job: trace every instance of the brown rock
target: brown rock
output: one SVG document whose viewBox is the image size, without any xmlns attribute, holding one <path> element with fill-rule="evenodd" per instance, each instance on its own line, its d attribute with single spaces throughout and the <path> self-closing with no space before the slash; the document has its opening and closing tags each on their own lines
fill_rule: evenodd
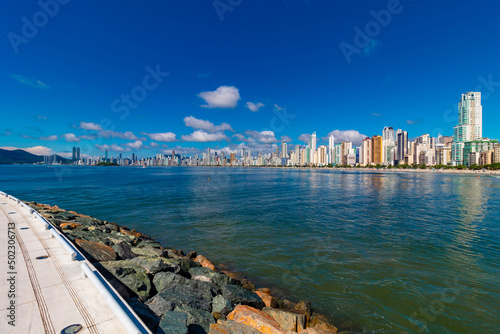
<svg viewBox="0 0 500 334">
<path fill-rule="evenodd" d="M 339 332 L 335 329 L 336 330 L 325 329 L 314 327 L 316 328 L 308 328 L 300 333 L 304 334 L 336 334 Z"/>
<path fill-rule="evenodd" d="M 320 329 L 334 331 L 332 332 L 337 333 L 338 329 L 334 326 L 329 323 L 327 318 L 325 316 L 321 314 L 313 313 L 311 317 L 309 317 L 309 322 L 306 327 L 308 327 L 316 329 Z"/>
<path fill-rule="evenodd" d="M 275 308 L 278 307 L 278 304 L 275 298 L 269 294 L 266 293 L 258 290 L 254 292 L 263 300 L 263 301 L 267 307 L 271 307 Z"/>
<path fill-rule="evenodd" d="M 212 316 L 217 320 L 226 320 L 226 319 L 225 315 L 219 312 L 212 312 Z"/>
<path fill-rule="evenodd" d="M 299 301 L 301 302 L 297 303 L 294 309 L 296 311 L 302 314 L 304 314 L 308 316 L 311 316 L 312 312 L 311 307 L 311 303 L 309 300 L 305 300 L 303 301 Z"/>
<path fill-rule="evenodd" d="M 262 334 L 254 328 L 244 324 L 229 320 L 230 321 L 220 321 L 216 324 L 211 325 L 210 329 L 209 334 Z"/>
<path fill-rule="evenodd" d="M 137 232 L 132 231 L 122 228 L 120 228 L 120 233 L 121 233 L 128 236 L 137 237 L 141 237 L 142 234 Z"/>
<path fill-rule="evenodd" d="M 281 328 L 290 331 L 297 332 L 301 332 L 306 329 L 306 316 L 303 314 L 299 314 L 291 311 L 273 308 L 267 307 L 262 310 L 269 315 L 277 322 L 278 322 Z"/>
<path fill-rule="evenodd" d="M 260 291 L 268 295 L 271 295 L 271 290 L 268 288 L 260 288 L 255 291 Z"/>
<path fill-rule="evenodd" d="M 227 319 L 230 320 L 247 325 L 263 333 L 272 334 L 279 334 L 290 333 L 281 329 L 279 325 L 272 317 L 265 313 L 257 309 L 247 306 L 241 305 L 237 305 L 233 311 L 227 315 Z"/>
<path fill-rule="evenodd" d="M 83 240 L 81 239 L 75 239 L 75 243 L 86 253 L 94 260 L 99 262 L 110 261 L 114 261 L 117 259 L 117 255 L 115 251 L 110 247 L 97 242 Z"/>
<path fill-rule="evenodd" d="M 83 226 L 81 224 L 73 223 L 63 223 L 59 225 L 61 229 L 65 229 L 63 228 L 70 229 L 74 229 L 79 226 Z"/>
<path fill-rule="evenodd" d="M 250 282 L 251 281 L 245 280 L 246 281 L 241 283 L 243 283 L 242 287 L 249 291 L 254 292 L 255 290 L 255 285 Z"/>
<path fill-rule="evenodd" d="M 291 310 L 295 309 L 296 303 L 293 302 L 286 299 L 284 299 L 279 302 L 279 307 L 283 309 L 286 309 Z"/>
<path fill-rule="evenodd" d="M 202 267 L 205 267 L 210 269 L 214 271 L 218 271 L 217 270 L 214 264 L 207 259 L 207 258 L 202 255 L 198 255 L 194 260 L 200 263 Z"/>
</svg>

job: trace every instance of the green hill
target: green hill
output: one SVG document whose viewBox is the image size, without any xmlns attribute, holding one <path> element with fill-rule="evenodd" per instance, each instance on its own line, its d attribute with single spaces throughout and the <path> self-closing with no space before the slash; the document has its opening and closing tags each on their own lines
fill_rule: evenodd
<svg viewBox="0 0 500 334">
<path fill-rule="evenodd" d="M 32 164 L 41 162 L 45 161 L 43 156 L 35 155 L 20 149 L 16 150 L 6 150 L 0 149 L 0 164 Z M 72 160 L 67 159 L 57 156 L 57 162 L 68 163 Z"/>
</svg>

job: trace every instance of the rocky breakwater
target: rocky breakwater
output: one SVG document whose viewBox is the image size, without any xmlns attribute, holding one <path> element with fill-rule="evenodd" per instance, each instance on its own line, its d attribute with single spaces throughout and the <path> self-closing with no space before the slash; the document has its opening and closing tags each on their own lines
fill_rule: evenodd
<svg viewBox="0 0 500 334">
<path fill-rule="evenodd" d="M 297 303 L 273 297 L 269 289 L 264 288 L 258 289 L 250 282 L 237 274 L 218 269 L 215 265 L 203 256 L 192 252 L 186 254 L 181 250 L 163 247 L 156 241 L 146 235 L 119 225 L 52 206 L 31 202 L 27 202 L 69 238 L 95 266 L 137 313 L 153 333 L 183 334 L 192 333 L 233 333 L 237 334 L 270 333 L 296 333 L 321 334 L 338 333 L 337 329 L 327 321 L 324 316 L 312 312 L 310 302 L 304 301 Z"/>
</svg>

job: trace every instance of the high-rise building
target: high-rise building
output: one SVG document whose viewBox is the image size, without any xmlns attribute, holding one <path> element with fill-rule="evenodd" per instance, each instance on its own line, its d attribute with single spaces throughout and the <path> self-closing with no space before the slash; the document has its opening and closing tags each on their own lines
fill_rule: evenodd
<svg viewBox="0 0 500 334">
<path fill-rule="evenodd" d="M 81 159 L 80 147 L 77 147 L 76 156 L 77 161 L 80 161 Z"/>
<path fill-rule="evenodd" d="M 448 165 L 448 164 L 451 160 L 451 148 L 449 147 L 444 146 L 439 148 L 438 147 L 436 154 L 436 164 L 441 165 Z"/>
<path fill-rule="evenodd" d="M 395 144 L 395 140 L 394 129 L 393 127 L 389 127 L 385 126 L 383 130 L 383 135 L 384 145 L 389 146 L 394 146 Z"/>
<path fill-rule="evenodd" d="M 371 149 L 372 155 L 372 163 L 376 164 L 380 164 L 384 163 L 383 152 L 384 152 L 383 145 L 383 138 L 380 136 L 373 136 L 372 139 L 372 151 Z"/>
<path fill-rule="evenodd" d="M 372 147 L 372 139 L 370 138 L 365 138 L 362 142 L 361 148 L 360 159 L 360 163 L 362 166 L 366 166 L 371 164 L 371 159 L 372 151 L 371 153 Z"/>
<path fill-rule="evenodd" d="M 496 140 L 491 140 L 484 138 L 481 140 L 470 141 L 463 143 L 463 152 L 462 150 L 463 159 L 460 163 L 464 165 L 469 166 L 478 162 L 479 158 L 479 154 L 484 151 L 494 151 L 494 146 L 499 142 Z M 474 158 L 476 159 L 471 159 L 471 154 Z"/>
<path fill-rule="evenodd" d="M 484 151 L 480 152 L 479 161 L 478 165 L 480 166 L 487 165 L 491 165 L 493 161 L 494 153 L 493 149 L 488 151 Z"/>
<path fill-rule="evenodd" d="M 455 165 L 460 165 L 464 164 L 465 157 L 464 156 L 464 143 L 469 141 L 482 140 L 482 117 L 481 94 L 480 92 L 469 92 L 462 95 L 458 107 L 458 125 L 454 127 L 454 135 L 452 147 L 452 159 Z"/>
<path fill-rule="evenodd" d="M 73 147 L 72 156 L 72 161 L 76 161 L 76 147 Z"/>
<path fill-rule="evenodd" d="M 317 142 L 316 144 L 317 139 L 316 136 L 316 132 L 313 132 L 309 139 L 310 157 L 310 162 L 314 164 L 316 162 L 314 159 L 316 148 Z"/>
<path fill-rule="evenodd" d="M 323 145 L 322 145 L 318 147 L 317 154 L 317 163 L 320 165 L 326 165 L 327 163 L 327 152 L 328 150 L 327 146 Z"/>
<path fill-rule="evenodd" d="M 408 153 L 408 134 L 406 131 L 398 130 L 397 139 L 397 156 L 398 164 L 404 164 L 405 162 L 405 158 Z"/>
<path fill-rule="evenodd" d="M 333 135 L 330 135 L 329 137 L 328 156 L 328 163 L 331 164 L 335 164 L 335 140 Z"/>
<path fill-rule="evenodd" d="M 230 162 L 231 166 L 235 165 L 236 161 L 236 155 L 235 153 L 231 153 L 230 156 Z"/>
<path fill-rule="evenodd" d="M 395 145 L 395 137 L 394 128 L 392 127 L 386 127 L 388 126 L 384 127 L 382 136 L 383 140 L 383 163 L 386 164 L 392 164 L 393 162 L 391 158 L 391 151 L 392 149 Z"/>
<path fill-rule="evenodd" d="M 282 140 L 281 145 L 281 156 L 279 157 L 283 158 L 287 158 L 287 153 L 288 149 L 287 148 L 287 144 L 286 142 Z"/>
<path fill-rule="evenodd" d="M 494 145 L 494 155 L 493 162 L 496 163 L 500 163 L 500 143 L 498 143 Z"/>
</svg>

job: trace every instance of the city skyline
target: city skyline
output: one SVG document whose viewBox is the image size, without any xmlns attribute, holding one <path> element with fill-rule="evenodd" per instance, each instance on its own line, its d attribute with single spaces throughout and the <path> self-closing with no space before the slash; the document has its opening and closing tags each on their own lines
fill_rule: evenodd
<svg viewBox="0 0 500 334">
<path fill-rule="evenodd" d="M 281 145 L 275 145 L 275 152 L 252 151 L 246 147 L 227 152 L 209 148 L 203 154 L 181 155 L 172 150 L 170 155 L 158 154 L 153 158 L 141 158 L 133 153 L 131 159 L 122 156 L 121 152 L 117 158 L 108 157 L 108 148 L 104 149 L 106 155 L 87 159 L 80 159 L 80 148 L 73 147 L 72 161 L 76 164 L 92 165 L 103 162 L 130 165 L 157 166 L 302 166 L 398 166 L 402 165 L 439 166 L 480 166 L 500 163 L 500 145 L 497 140 L 483 137 L 483 121 L 481 92 L 468 92 L 461 95 L 461 100 L 458 106 L 458 123 L 454 128 L 454 136 L 441 136 L 433 137 L 427 132 L 415 138 L 408 138 L 408 132 L 401 129 L 385 126 L 382 131 L 382 136 L 378 135 L 363 138 L 359 146 L 351 141 L 338 142 L 332 132 L 328 136 L 328 145 L 318 145 L 316 131 L 307 138 L 308 142 L 306 146 L 300 145 L 289 146 L 285 140 L 281 140 Z M 51 159 L 46 156 L 45 163 Z M 230 160 L 226 159 L 229 153 Z"/>
<path fill-rule="evenodd" d="M 484 132 L 493 138 L 499 138 L 500 73 L 495 72 L 499 47 L 493 35 L 483 32 L 499 30 L 494 11 L 500 4 L 490 1 L 472 6 L 466 14 L 456 3 L 393 1 L 378 4 L 320 3 L 311 4 L 307 1 L 289 1 L 285 3 L 244 2 L 221 13 L 211 2 L 197 6 L 180 3 L 155 3 L 145 7 L 128 3 L 117 9 L 113 4 L 65 3 L 54 6 L 52 1 L 25 5 L 11 3 L 1 23 L 6 36 L 0 46 L 5 61 L 0 64 L 1 109 L 4 122 L 0 126 L 0 147 L 28 148 L 40 154 L 54 152 L 71 158 L 73 145 L 81 146 L 82 156 L 97 156 L 108 152 L 149 156 L 173 150 L 187 154 L 198 154 L 208 147 L 233 151 L 243 146 L 254 151 L 271 152 L 285 140 L 289 146 L 308 143 L 308 135 L 316 130 L 318 145 L 328 144 L 328 134 L 334 132 L 339 141 L 350 140 L 357 143 L 387 126 L 407 130 L 411 138 L 424 133 L 451 135 L 457 122 L 456 110 L 460 94 L 469 91 L 482 91 L 484 110 Z M 122 29 L 113 28 L 103 34 L 101 27 L 120 27 L 124 16 L 130 23 Z M 474 38 L 474 48 L 462 47 L 468 38 Z M 421 17 L 427 17 L 427 25 L 422 25 Z"/>
</svg>

